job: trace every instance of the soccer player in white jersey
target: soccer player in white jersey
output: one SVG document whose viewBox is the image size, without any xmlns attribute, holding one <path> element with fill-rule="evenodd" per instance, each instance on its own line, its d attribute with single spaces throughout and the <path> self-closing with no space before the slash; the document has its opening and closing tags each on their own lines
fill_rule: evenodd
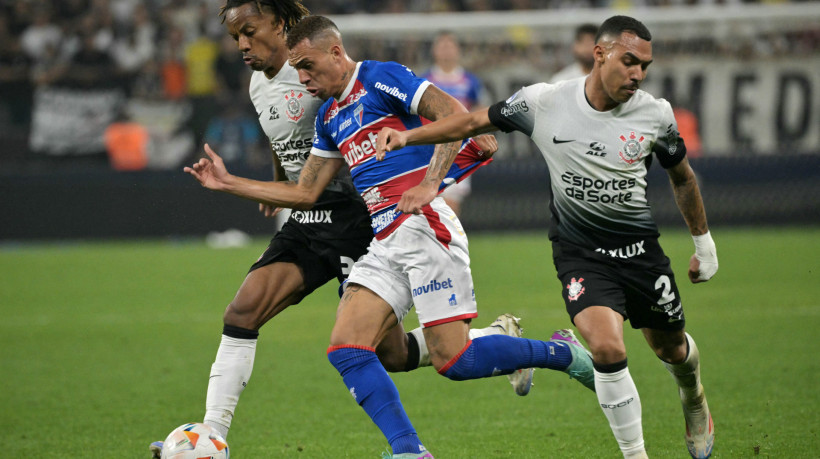
<svg viewBox="0 0 820 459">
<path fill-rule="evenodd" d="M 550 238 L 553 246 L 553 256 L 568 313 L 593 352 L 596 394 L 624 457 L 647 457 L 642 432 L 640 399 L 627 367 L 627 358 L 623 337 L 623 322 L 628 319 L 633 327 L 641 330 L 646 340 L 678 384 L 685 422 L 685 441 L 692 458 L 710 457 L 714 441 L 714 427 L 701 382 L 698 350 L 692 337 L 684 331 L 685 319 L 671 266 L 658 243 L 658 233 L 646 198 L 646 174 L 653 157 L 668 172 L 677 204 L 694 240 L 695 253 L 690 259 L 688 275 L 693 284 L 709 280 L 719 269 L 715 246 L 709 232 L 703 202 L 669 103 L 638 89 L 653 59 L 650 32 L 642 23 L 628 16 L 615 16 L 602 23 L 595 41 L 593 70 L 587 78 L 525 87 L 513 96 L 482 111 L 452 116 L 411 131 L 381 130 L 377 145 L 377 157 L 387 157 L 406 145 L 440 143 L 497 130 L 526 132 L 537 144 L 549 166 L 552 190 Z"/>
<path fill-rule="evenodd" d="M 224 309 L 222 338 L 209 377 L 204 422 L 226 437 L 240 397 L 251 376 L 259 330 L 266 322 L 332 279 L 344 280 L 355 261 L 365 254 L 373 235 L 368 211 L 352 183 L 349 172 L 345 170 L 334 177 L 310 209 L 294 211 L 259 259 L 253 264 L 231 303 Z M 246 64 L 253 69 L 249 92 L 261 125 L 270 142 L 273 151 L 274 181 L 297 181 L 312 146 L 315 116 L 322 100 L 310 95 L 299 81 L 297 73 L 287 62 L 286 31 L 309 12 L 298 0 L 228 0 L 221 10 L 229 34 L 235 39 Z M 430 366 L 430 360 L 421 327 L 406 334 L 399 325 L 377 350 L 382 364 L 390 371 L 409 371 L 421 366 Z M 471 337 L 502 333 L 521 336 L 518 319 L 505 313 L 485 329 L 470 329 Z M 532 371 L 510 374 L 510 380 L 518 395 L 526 395 L 531 385 Z M 491 152 L 496 145 L 493 136 L 484 136 L 482 147 Z M 260 205 L 260 209 L 269 217 L 278 212 L 275 207 Z M 161 442 L 151 444 L 151 451 L 159 458 Z"/>
<path fill-rule="evenodd" d="M 336 323 L 331 334 L 327 357 L 342 377 L 350 393 L 386 436 L 394 458 L 433 458 L 423 445 L 402 406 L 397 389 L 377 359 L 375 350 L 415 305 L 435 369 L 452 380 L 473 379 L 511 373 L 518 369 L 537 367 L 563 371 L 593 390 L 592 359 L 568 330 L 556 333 L 549 342 L 497 334 L 471 339 L 468 334 L 469 323 L 477 314 L 466 239 L 457 217 L 437 194 L 446 186 L 472 173 L 477 167 L 488 162 L 472 140 L 435 147 L 417 147 L 378 163 L 373 146 L 381 126 L 420 126 L 424 120 L 435 120 L 466 109 L 452 97 L 397 63 L 369 61 L 355 62 L 346 53 L 338 30 L 331 20 L 320 16 L 305 17 L 288 32 L 289 61 L 310 93 L 327 100 L 317 114 L 313 148 L 296 185 L 249 180 L 229 174 L 219 156 L 206 147 L 209 158 L 185 169 L 207 187 L 270 205 L 303 207 L 311 205 L 338 171 L 347 164 L 354 184 L 368 206 L 375 236 L 366 255 L 355 263 L 338 309 Z"/>
</svg>

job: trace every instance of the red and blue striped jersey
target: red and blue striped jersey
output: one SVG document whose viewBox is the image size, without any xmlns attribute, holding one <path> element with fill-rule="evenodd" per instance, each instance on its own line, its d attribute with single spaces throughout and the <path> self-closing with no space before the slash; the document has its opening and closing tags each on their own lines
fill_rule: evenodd
<svg viewBox="0 0 820 459">
<path fill-rule="evenodd" d="M 403 192 L 420 183 L 425 175 L 435 148 L 433 145 L 411 146 L 387 154 L 383 161 L 376 161 L 375 148 L 378 133 L 384 126 L 400 130 L 409 130 L 430 122 L 417 114 L 419 101 L 430 84 L 427 80 L 417 77 L 408 67 L 392 62 L 364 61 L 357 64 L 356 72 L 340 98 L 331 98 L 319 108 L 311 154 L 323 157 L 344 159 L 348 166 L 355 186 L 363 198 L 371 215 L 373 230 L 378 240 L 384 238 L 395 230 L 408 215 L 397 212 L 395 208 Z M 480 167 L 490 162 L 472 139 L 462 142 L 462 147 L 441 185 L 439 191 L 467 177 Z"/>
</svg>

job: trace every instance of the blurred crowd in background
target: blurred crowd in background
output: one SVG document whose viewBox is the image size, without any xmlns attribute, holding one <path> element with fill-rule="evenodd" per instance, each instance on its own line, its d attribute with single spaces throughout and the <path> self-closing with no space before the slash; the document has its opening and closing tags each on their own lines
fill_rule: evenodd
<svg viewBox="0 0 820 459">
<path fill-rule="evenodd" d="M 432 12 L 498 11 L 509 10 L 521 10 L 555 8 L 578 8 L 601 7 L 624 8 L 647 6 L 663 6 L 682 5 L 759 3 L 755 1 L 735 0 L 387 0 L 379 2 L 371 2 L 360 0 L 329 0 L 325 1 L 317 0 L 302 2 L 310 6 L 311 10 L 319 14 L 381 13 Z M 775 0 L 766 3 L 774 3 L 779 1 Z"/>
<path fill-rule="evenodd" d="M 18 167 L 42 167 L 38 160 L 113 164 L 117 169 L 174 168 L 198 156 L 203 141 L 215 146 L 228 163 L 255 167 L 269 164 L 269 152 L 247 94 L 249 73 L 233 39 L 226 34 L 218 13 L 222 2 L 195 0 L 0 0 L 0 144 L 0 164 Z M 314 14 L 431 12 L 593 7 L 613 7 L 741 3 L 737 0 L 394 0 L 376 2 L 359 0 L 304 0 Z M 568 63 L 570 42 L 510 42 L 465 42 L 464 65 L 482 76 L 487 61 L 498 67 L 515 60 L 525 60 L 549 75 Z M 726 51 L 734 56 L 749 54 L 811 53 L 820 48 L 820 28 L 796 34 L 761 35 L 759 40 L 746 43 L 719 42 L 713 39 L 658 41 L 655 52 L 693 53 Z M 356 59 L 396 60 L 421 73 L 431 65 L 431 36 L 399 41 L 352 38 L 347 44 Z M 84 142 L 83 130 L 94 123 L 105 126 L 105 135 L 101 142 Z M 135 150 L 146 151 L 145 155 L 132 155 Z"/>
</svg>

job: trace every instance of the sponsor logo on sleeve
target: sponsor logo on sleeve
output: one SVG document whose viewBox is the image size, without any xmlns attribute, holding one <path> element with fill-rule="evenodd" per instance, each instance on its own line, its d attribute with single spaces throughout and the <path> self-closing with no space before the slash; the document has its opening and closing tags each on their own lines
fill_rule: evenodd
<svg viewBox="0 0 820 459">
<path fill-rule="evenodd" d="M 508 105 L 503 106 L 500 111 L 503 116 L 509 117 L 519 112 L 528 112 L 529 110 L 527 103 L 523 100 L 522 100 L 511 103 L 508 103 Z"/>
<path fill-rule="evenodd" d="M 387 94 L 397 98 L 405 102 L 407 101 L 407 94 L 402 92 L 398 87 L 390 86 L 380 82 L 375 82 L 375 88 L 381 90 Z"/>
</svg>

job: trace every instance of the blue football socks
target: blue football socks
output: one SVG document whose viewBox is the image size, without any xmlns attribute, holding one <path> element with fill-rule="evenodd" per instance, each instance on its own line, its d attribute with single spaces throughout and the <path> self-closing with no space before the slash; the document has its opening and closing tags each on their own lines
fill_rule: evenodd
<svg viewBox="0 0 820 459">
<path fill-rule="evenodd" d="M 569 347 L 560 345 L 550 341 L 544 341 L 513 337 L 505 335 L 490 335 L 474 339 L 467 345 L 460 355 L 456 357 L 447 365 L 439 370 L 441 374 L 453 380 L 466 380 L 508 374 L 522 368 L 545 368 L 559 370 L 565 370 L 572 361 L 572 354 Z"/>
<path fill-rule="evenodd" d="M 328 350 L 328 358 L 341 375 L 346 386 L 356 401 L 365 411 L 386 437 L 394 454 L 421 452 L 421 443 L 401 403 L 398 391 L 393 382 L 379 361 L 373 349 L 360 346 L 330 346 Z"/>
</svg>

